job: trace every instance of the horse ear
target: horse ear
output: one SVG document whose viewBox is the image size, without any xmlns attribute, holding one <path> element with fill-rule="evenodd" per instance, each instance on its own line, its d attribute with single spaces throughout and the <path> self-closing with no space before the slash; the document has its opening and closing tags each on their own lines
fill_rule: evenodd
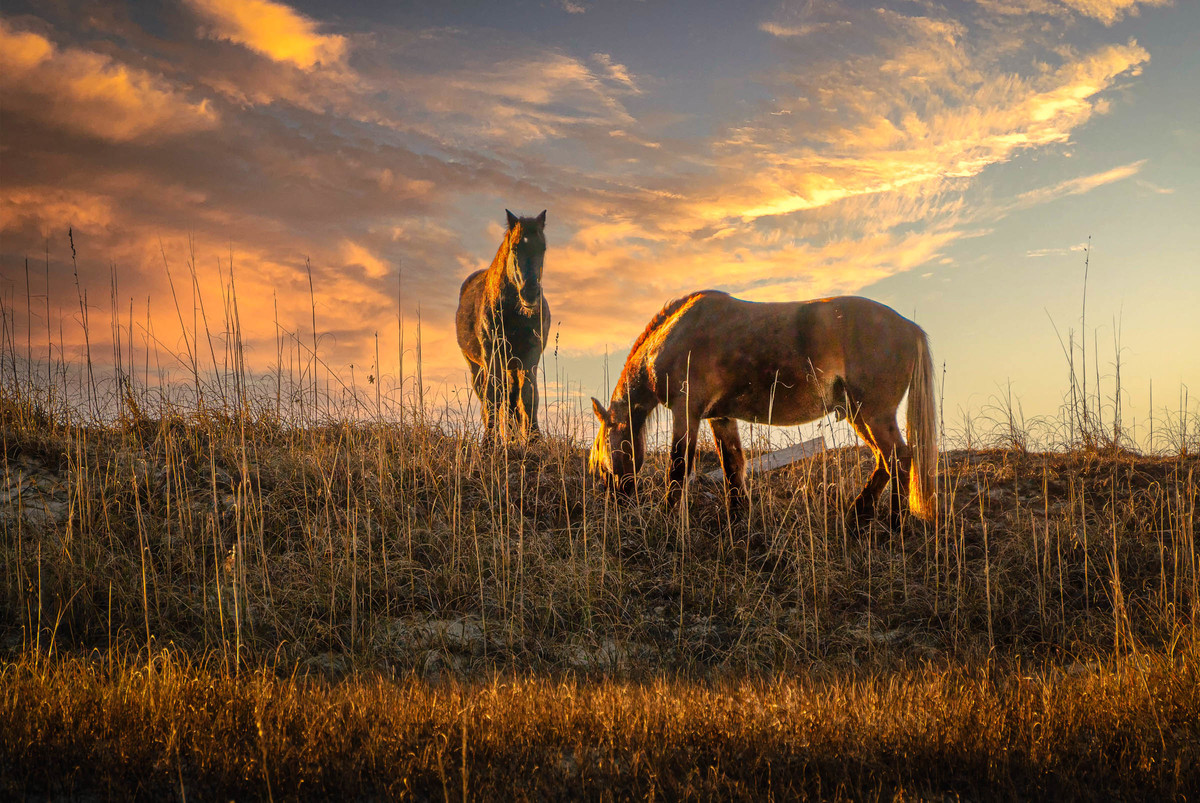
<svg viewBox="0 0 1200 803">
<path fill-rule="evenodd" d="M 508 229 L 513 229 L 516 225 L 519 219 L 512 212 L 506 209 L 507 223 Z"/>
<path fill-rule="evenodd" d="M 536 219 L 539 224 L 544 227 L 546 220 L 546 210 L 542 210 L 544 211 L 538 215 Z"/>
<path fill-rule="evenodd" d="M 608 411 L 601 402 L 594 397 L 590 400 L 592 401 L 594 413 L 599 418 L 602 423 L 607 424 L 609 423 Z"/>
</svg>

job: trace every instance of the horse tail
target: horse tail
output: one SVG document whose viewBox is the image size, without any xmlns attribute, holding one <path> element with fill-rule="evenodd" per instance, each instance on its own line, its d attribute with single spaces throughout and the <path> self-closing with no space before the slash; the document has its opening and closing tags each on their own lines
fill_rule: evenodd
<svg viewBox="0 0 1200 803">
<path fill-rule="evenodd" d="M 912 468 L 910 476 L 909 508 L 916 516 L 931 521 L 935 513 L 938 463 L 936 439 L 936 413 L 934 393 L 933 364 L 926 333 L 918 328 L 917 355 L 911 377 L 908 396 L 906 436 L 913 453 Z"/>
</svg>

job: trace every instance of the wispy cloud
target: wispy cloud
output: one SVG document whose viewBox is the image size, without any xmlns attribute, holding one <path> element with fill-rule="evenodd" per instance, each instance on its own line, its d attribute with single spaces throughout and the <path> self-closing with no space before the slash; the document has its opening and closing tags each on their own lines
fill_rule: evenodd
<svg viewBox="0 0 1200 803">
<path fill-rule="evenodd" d="M 1081 253 L 1087 249 L 1086 243 L 1081 243 L 1066 247 L 1058 247 L 1028 250 L 1026 253 L 1026 258 L 1041 258 L 1051 256 L 1064 256 L 1073 253 Z"/>
<path fill-rule="evenodd" d="M 1137 174 L 1145 164 L 1147 160 L 1141 160 L 1097 173 L 1078 177 L 1063 181 L 1050 186 L 1035 189 L 1019 194 L 1013 203 L 1012 208 L 1021 208 L 1038 205 L 1067 196 L 1085 194 L 1105 185 L 1129 178 Z"/>
<path fill-rule="evenodd" d="M 499 60 L 472 58 L 449 70 L 408 76 L 404 102 L 417 112 L 416 118 L 405 118 L 404 125 L 419 125 L 432 136 L 444 137 L 451 131 L 469 138 L 500 141 L 511 147 L 515 143 L 568 137 L 584 128 L 611 130 L 632 125 L 634 121 L 622 102 L 622 96 L 638 92 L 629 71 L 601 53 L 593 57 L 594 68 L 581 59 L 560 53 L 530 53 L 516 57 L 497 55 Z"/>
<path fill-rule="evenodd" d="M 832 64 L 807 78 L 803 87 L 820 100 L 822 108 L 840 110 L 817 123 L 775 116 L 773 108 L 731 130 L 715 146 L 716 173 L 692 182 L 687 192 L 664 204 L 671 209 L 673 230 L 700 230 L 738 220 L 752 222 L 762 218 L 787 218 L 869 196 L 892 208 L 897 200 L 939 196 L 952 186 L 1024 151 L 1067 141 L 1071 132 L 1105 109 L 1099 97 L 1121 74 L 1136 73 L 1149 55 L 1135 43 L 1104 47 L 1026 79 L 996 71 L 972 58 L 959 41 L 962 31 L 956 26 L 931 20 L 903 21 L 911 37 L 879 55 L 867 55 L 849 64 Z M 892 224 L 885 218 L 871 214 L 860 217 L 878 229 Z M 926 79 L 918 84 L 896 82 L 915 73 Z"/>
<path fill-rule="evenodd" d="M 773 36 L 783 38 L 799 38 L 838 27 L 847 27 L 852 23 L 844 20 L 839 21 L 808 23 L 790 25 L 773 21 L 766 21 L 759 24 L 759 29 Z"/>
<path fill-rule="evenodd" d="M 319 33 L 319 25 L 287 5 L 269 0 L 184 0 L 205 22 L 203 33 L 209 37 L 226 40 L 246 47 L 275 61 L 289 63 L 306 70 L 322 65 L 328 65 L 341 61 L 347 53 L 347 42 L 344 36 Z"/>
<path fill-rule="evenodd" d="M 1175 0 L 975 0 L 982 6 L 994 13 L 1013 15 L 1038 14 L 1052 16 L 1064 16 L 1077 15 L 1097 20 L 1109 27 L 1127 16 L 1136 15 L 1141 7 L 1159 7 L 1172 5 Z"/>
<path fill-rule="evenodd" d="M 1175 188 L 1161 186 L 1142 178 L 1134 180 L 1136 185 L 1155 194 L 1165 195 L 1174 194 Z"/>
<path fill-rule="evenodd" d="M 634 78 L 626 66 L 614 61 L 610 55 L 605 53 L 596 53 L 591 56 L 593 61 L 598 64 L 603 74 L 612 82 L 627 89 L 635 94 L 640 93 Z"/>
</svg>

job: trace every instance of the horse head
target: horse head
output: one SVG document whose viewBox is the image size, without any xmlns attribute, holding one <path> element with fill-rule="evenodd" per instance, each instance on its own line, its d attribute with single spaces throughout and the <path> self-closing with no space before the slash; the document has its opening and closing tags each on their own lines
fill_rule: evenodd
<svg viewBox="0 0 1200 803">
<path fill-rule="evenodd" d="M 635 487 L 635 474 L 641 461 L 639 439 L 631 435 L 631 425 L 627 410 L 621 411 L 626 405 L 615 402 L 607 410 L 600 401 L 593 398 L 593 409 L 600 423 L 589 457 L 589 473 L 602 482 L 607 490 L 615 490 L 620 496 L 631 496 Z"/>
<path fill-rule="evenodd" d="M 544 233 L 546 210 L 535 218 L 523 217 L 519 218 L 510 211 L 506 209 L 510 247 L 506 267 L 508 279 L 518 290 L 520 305 L 528 311 L 539 305 L 541 298 L 541 282 L 546 244 Z"/>
</svg>

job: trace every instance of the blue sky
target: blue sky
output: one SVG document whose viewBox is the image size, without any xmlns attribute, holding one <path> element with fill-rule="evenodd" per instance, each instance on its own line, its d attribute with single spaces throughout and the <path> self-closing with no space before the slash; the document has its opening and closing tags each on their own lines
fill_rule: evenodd
<svg viewBox="0 0 1200 803">
<path fill-rule="evenodd" d="M 396 352 L 397 282 L 404 275 L 399 311 L 408 325 L 422 309 L 424 378 L 453 394 L 466 375 L 451 329 L 458 286 L 467 274 L 491 261 L 507 208 L 529 215 L 548 208 L 545 289 L 557 323 L 558 367 L 579 397 L 604 394 L 604 354 L 613 368 L 647 320 L 674 295 L 709 286 L 761 301 L 853 293 L 881 300 L 924 325 L 944 369 L 946 424 L 985 409 L 1010 387 L 1027 417 L 1055 416 L 1068 385 L 1059 337 L 1080 336 L 1084 245 L 1091 236 L 1086 335 L 1108 396 L 1115 380 L 1114 329 L 1120 327 L 1124 414 L 1144 423 L 1153 379 L 1155 407 L 1177 406 L 1181 385 L 1200 391 L 1199 229 L 1200 3 L 1123 0 L 976 0 L 972 2 L 565 2 L 339 4 L 183 0 L 164 4 L 6 3 L 0 22 L 0 265 L 7 294 L 24 293 L 24 257 L 50 258 L 52 314 L 70 316 L 75 301 L 65 229 L 75 230 L 81 283 L 106 300 L 114 269 L 122 295 L 147 303 L 163 346 L 182 346 L 163 260 L 183 271 L 193 251 L 204 291 L 220 299 L 218 264 L 234 263 L 251 363 L 265 371 L 275 360 L 275 327 L 311 336 L 306 259 L 312 268 L 323 357 L 336 367 L 373 365 L 376 333 L 383 355 Z M 92 324 L 106 332 L 107 301 L 95 308 Z M 77 350 L 82 337 L 66 326 L 65 341 Z"/>
</svg>

